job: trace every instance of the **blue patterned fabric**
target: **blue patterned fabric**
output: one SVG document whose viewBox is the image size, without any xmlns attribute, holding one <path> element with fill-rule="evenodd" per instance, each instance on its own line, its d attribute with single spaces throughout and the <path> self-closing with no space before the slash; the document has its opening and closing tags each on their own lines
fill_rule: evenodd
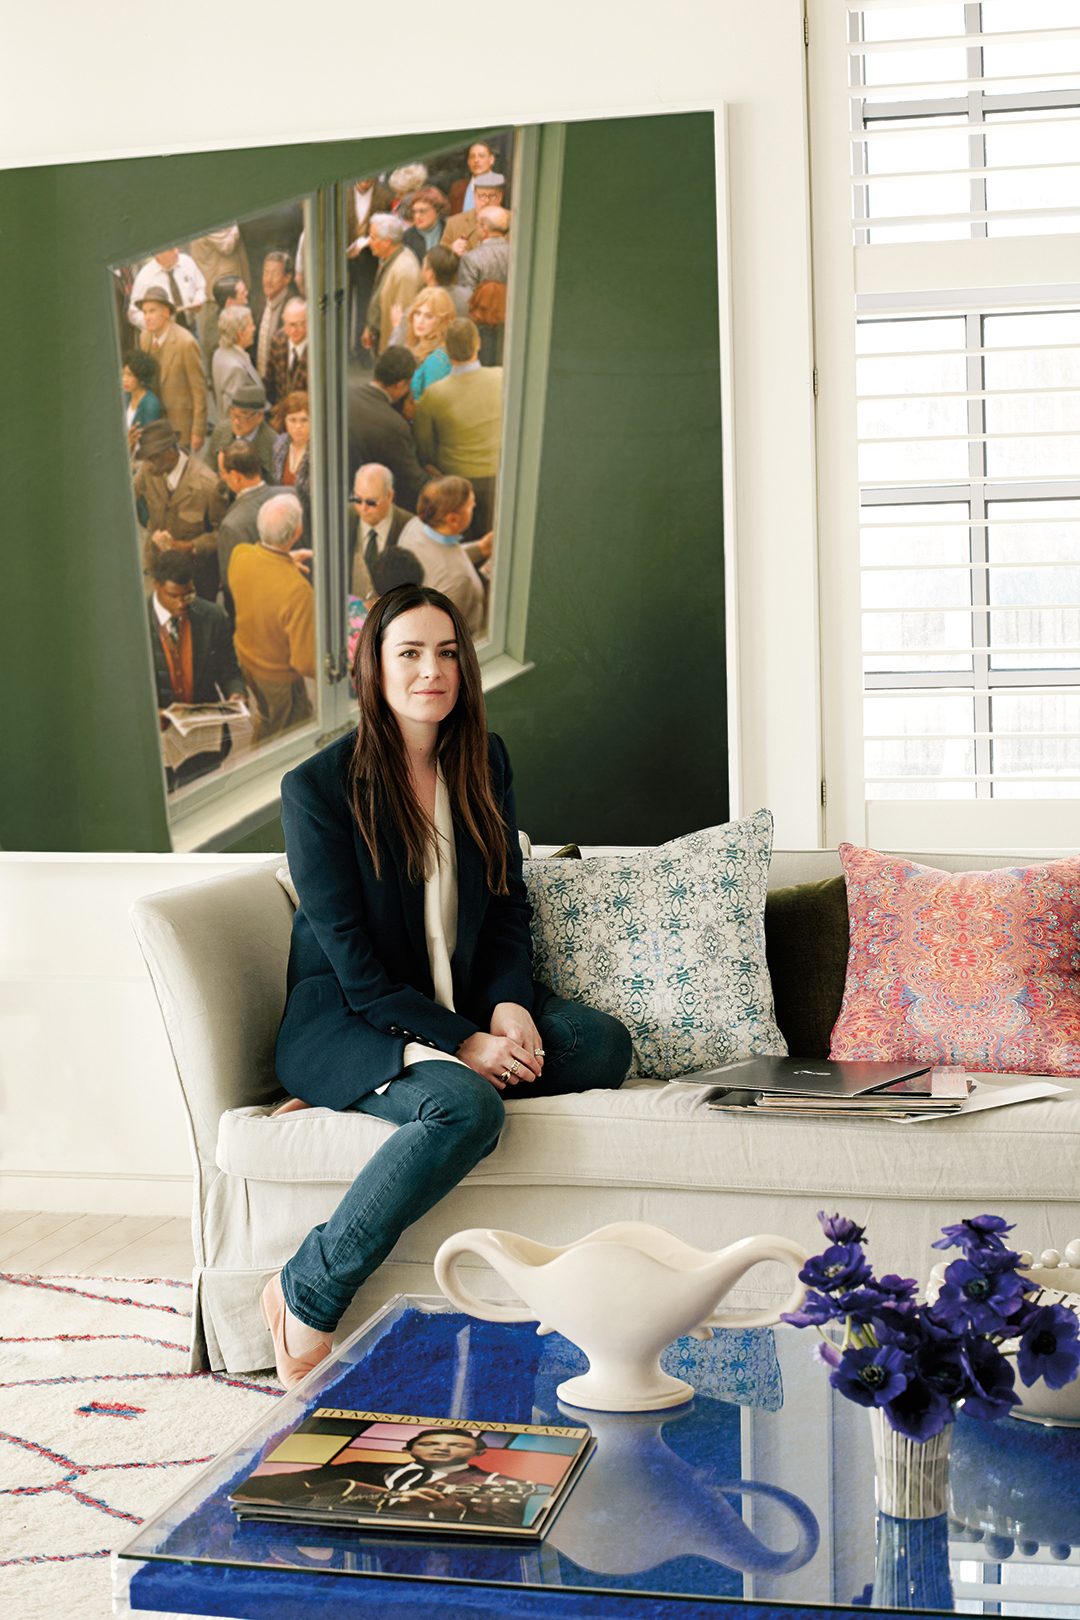
<svg viewBox="0 0 1080 1620">
<path fill-rule="evenodd" d="M 766 960 L 763 917 L 773 826 L 771 813 L 763 808 L 751 817 L 690 834 L 641 853 L 579 860 L 539 859 L 525 862 L 525 878 L 534 912 L 532 930 L 535 976 L 563 998 L 587 1003 L 620 1018 L 634 1039 L 634 1074 L 669 1079 L 754 1055 L 786 1055 L 787 1047 L 775 1021 L 771 983 Z"/>
<path fill-rule="evenodd" d="M 749 1330 L 715 1329 L 711 1340 L 698 1340 L 688 1335 L 676 1340 L 659 1356 L 662 1370 L 691 1384 L 697 1395 L 772 1412 L 781 1410 L 783 1403 L 782 1377 L 772 1328 Z M 561 1381 L 587 1372 L 589 1364 L 584 1352 L 555 1333 L 546 1342 L 539 1373 Z"/>
</svg>

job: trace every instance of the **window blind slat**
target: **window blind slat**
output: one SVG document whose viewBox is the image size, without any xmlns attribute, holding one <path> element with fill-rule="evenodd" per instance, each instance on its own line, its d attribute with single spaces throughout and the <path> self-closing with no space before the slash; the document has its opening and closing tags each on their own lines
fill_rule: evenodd
<svg viewBox="0 0 1080 1620">
<path fill-rule="evenodd" d="M 952 490 L 956 488 L 957 481 L 955 476 L 942 476 L 938 479 L 903 480 L 899 478 L 871 480 L 866 478 L 860 481 L 863 490 L 895 490 L 899 493 L 906 489 L 935 487 L 944 490 Z M 1035 486 L 1044 485 L 1051 481 L 1060 482 L 1060 478 L 1053 479 L 1043 472 L 1038 474 L 1009 474 L 1008 483 L 1019 486 L 1028 485 Z M 981 485 L 994 481 L 983 477 L 978 480 Z M 1076 498 L 1080 498 L 1079 487 Z"/>
<path fill-rule="evenodd" d="M 1034 222 L 1040 219 L 1060 218 L 1080 216 L 1080 204 L 1062 206 L 1048 206 L 1031 209 L 1008 208 L 1004 209 L 916 215 L 886 216 L 853 216 L 852 224 L 858 229 L 906 228 L 921 225 L 967 224 L 1009 220 Z M 951 178 L 963 178 L 966 171 L 957 171 Z"/>
<path fill-rule="evenodd" d="M 1080 73 L 1080 69 L 1063 69 L 1053 73 L 1012 76 L 1008 75 L 951 77 L 946 79 L 869 85 L 864 83 L 850 86 L 848 93 L 852 100 L 866 103 L 885 100 L 925 100 L 964 95 L 980 90 L 985 94 L 1011 94 L 1048 89 L 1072 89 Z M 958 36 L 957 44 L 978 45 L 978 36 Z"/>
<path fill-rule="evenodd" d="M 868 113 L 867 117 L 874 120 L 866 127 L 852 132 L 849 140 L 856 145 L 881 141 L 886 138 L 895 141 L 902 139 L 913 141 L 945 132 L 969 134 L 1035 129 L 1044 131 L 1066 120 L 1042 118 L 1028 120 L 1000 119 L 988 121 L 965 120 L 947 125 L 941 123 L 916 126 L 905 118 L 877 117 Z M 1046 110 L 1051 111 L 1071 111 L 1071 105 Z M 947 174 L 954 171 L 946 170 L 934 172 Z M 911 114 L 912 119 L 927 115 Z"/>
<path fill-rule="evenodd" d="M 982 529 L 1037 525 L 1041 524 L 1063 527 L 1080 522 L 1078 517 L 1013 517 L 997 519 L 975 518 L 950 519 L 933 517 L 923 523 L 915 516 L 897 523 L 876 523 L 865 520 L 860 521 L 860 530 L 888 533 L 914 527 L 938 530 L 942 528 Z M 1025 560 L 1024 566 L 1058 566 L 1052 563 L 1044 563 Z M 960 566 L 994 567 L 1007 565 L 966 563 Z M 917 512 L 919 508 L 913 507 L 913 512 Z M 864 565 L 864 570 L 871 565 Z"/>
<path fill-rule="evenodd" d="M 1060 170 L 1080 170 L 1080 158 L 1052 163 L 1031 162 L 1017 165 L 1004 165 L 988 168 L 939 168 L 931 170 L 896 172 L 891 171 L 851 177 L 853 188 L 862 189 L 893 182 L 926 179 L 960 178 L 977 179 L 1013 173 L 1040 174 Z"/>
<path fill-rule="evenodd" d="M 858 437 L 856 442 L 861 445 L 920 444 L 986 443 L 1030 439 L 1045 440 L 1063 438 L 1077 438 L 1080 430 L 1074 428 L 1068 429 L 1011 431 L 988 433 L 938 434 L 923 433 L 909 436 L 897 436 L 885 434 Z"/>
<path fill-rule="evenodd" d="M 959 33 L 913 38 L 848 42 L 847 49 L 849 56 L 875 55 L 909 51 L 935 51 L 967 46 L 985 41 L 997 45 L 1010 45 L 1024 43 L 1045 43 L 1076 40 L 1078 30 L 1072 26 L 1055 28 L 993 33 Z"/>
</svg>

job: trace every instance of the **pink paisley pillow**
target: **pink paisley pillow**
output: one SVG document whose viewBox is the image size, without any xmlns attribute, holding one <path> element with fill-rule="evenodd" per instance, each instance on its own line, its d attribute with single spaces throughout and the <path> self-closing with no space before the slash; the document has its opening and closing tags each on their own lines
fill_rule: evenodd
<svg viewBox="0 0 1080 1620">
<path fill-rule="evenodd" d="M 839 849 L 847 884 L 850 942 L 843 1005 L 832 1035 L 830 1057 L 835 1060 L 931 1060 L 979 1070 L 1080 1076 L 1080 856 L 1038 866 L 952 874 L 845 843 Z"/>
</svg>

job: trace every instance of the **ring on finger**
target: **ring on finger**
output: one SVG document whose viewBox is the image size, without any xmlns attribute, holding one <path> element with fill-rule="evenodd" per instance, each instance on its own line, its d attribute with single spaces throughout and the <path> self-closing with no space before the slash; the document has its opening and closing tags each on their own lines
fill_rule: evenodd
<svg viewBox="0 0 1080 1620">
<path fill-rule="evenodd" d="M 501 1081 L 508 1082 L 511 1078 L 511 1074 L 509 1069 L 504 1069 L 498 1077 Z"/>
<path fill-rule="evenodd" d="M 509 1068 L 509 1074 L 516 1075 L 521 1066 L 518 1060 L 513 1060 Z"/>
<path fill-rule="evenodd" d="M 545 1055 L 543 1047 L 538 1047 L 533 1049 L 533 1055 L 537 1057 L 542 1057 Z"/>
</svg>

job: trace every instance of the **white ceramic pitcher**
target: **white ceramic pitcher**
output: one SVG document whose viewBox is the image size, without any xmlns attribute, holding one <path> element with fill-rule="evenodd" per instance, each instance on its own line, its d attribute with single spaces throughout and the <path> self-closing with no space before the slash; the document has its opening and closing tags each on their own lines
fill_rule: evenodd
<svg viewBox="0 0 1080 1620">
<path fill-rule="evenodd" d="M 787 1239 L 766 1234 L 743 1239 L 716 1253 L 699 1251 L 662 1228 L 643 1223 L 623 1222 L 607 1226 L 561 1248 L 545 1245 L 511 1232 L 470 1228 L 444 1241 L 435 1259 L 435 1276 L 444 1295 L 465 1312 L 488 1321 L 538 1321 L 537 1333 L 559 1332 L 582 1350 L 590 1362 L 589 1372 L 558 1385 L 558 1397 L 576 1406 L 603 1411 L 646 1411 L 678 1405 L 694 1397 L 692 1385 L 663 1373 L 658 1356 L 669 1343 L 686 1334 L 708 1339 L 713 1327 L 745 1328 L 769 1325 L 802 1304 L 806 1289 L 796 1278 L 809 1257 L 806 1250 Z M 780 1261 L 796 1275 L 795 1288 L 783 1306 L 765 1312 L 716 1314 L 716 1305 L 752 1266 L 763 1260 Z M 481 1300 L 472 1295 L 457 1278 L 457 1258 L 471 1252 L 487 1262 L 515 1291 L 524 1304 Z"/>
</svg>

